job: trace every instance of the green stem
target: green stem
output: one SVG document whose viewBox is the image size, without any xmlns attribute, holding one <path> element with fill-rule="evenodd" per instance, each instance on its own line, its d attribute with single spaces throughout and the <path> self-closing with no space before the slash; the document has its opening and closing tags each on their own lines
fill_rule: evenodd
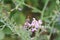
<svg viewBox="0 0 60 40">
<path fill-rule="evenodd" d="M 27 6 L 28 7 L 38 11 L 39 13 L 43 13 L 38 9 L 36 8 L 24 3 L 23 5 Z"/>
<path fill-rule="evenodd" d="M 41 15 L 41 19 L 43 19 L 44 13 L 49 1 L 50 0 L 47 0 L 42 11 Z"/>
<path fill-rule="evenodd" d="M 52 23 L 51 32 L 50 32 L 50 36 L 51 36 L 53 29 L 56 22 L 56 21 L 55 19 L 57 15 L 56 13 L 55 16 L 52 18 L 52 21 L 49 23 L 49 27 L 51 23 Z M 53 22 L 53 23 L 52 22 Z"/>
</svg>

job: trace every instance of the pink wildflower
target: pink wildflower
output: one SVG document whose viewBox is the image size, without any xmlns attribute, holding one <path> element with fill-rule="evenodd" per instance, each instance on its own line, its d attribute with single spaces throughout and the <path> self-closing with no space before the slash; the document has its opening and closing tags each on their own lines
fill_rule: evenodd
<svg viewBox="0 0 60 40">
<path fill-rule="evenodd" d="M 39 24 L 37 20 L 34 18 L 33 19 L 33 20 L 31 24 L 31 26 L 34 26 L 35 28 L 39 28 Z"/>
</svg>

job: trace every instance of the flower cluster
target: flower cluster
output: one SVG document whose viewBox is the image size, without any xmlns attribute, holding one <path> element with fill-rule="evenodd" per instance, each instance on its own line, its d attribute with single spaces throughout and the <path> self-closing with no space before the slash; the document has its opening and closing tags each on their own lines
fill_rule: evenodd
<svg viewBox="0 0 60 40">
<path fill-rule="evenodd" d="M 27 30 L 31 29 L 31 32 L 37 31 L 40 27 L 40 29 L 43 28 L 45 27 L 43 25 L 42 27 L 42 22 L 43 24 L 42 20 L 38 20 L 38 22 L 34 17 L 31 23 L 30 24 L 30 19 L 27 19 L 24 25 L 24 28 L 29 29 Z"/>
</svg>

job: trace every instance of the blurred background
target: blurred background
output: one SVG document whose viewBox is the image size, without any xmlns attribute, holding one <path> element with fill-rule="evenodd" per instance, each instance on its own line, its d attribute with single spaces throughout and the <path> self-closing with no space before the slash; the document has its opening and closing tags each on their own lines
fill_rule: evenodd
<svg viewBox="0 0 60 40">
<path fill-rule="evenodd" d="M 0 40 L 60 40 L 60 0 L 0 0 Z M 38 27 L 38 22 L 39 24 L 40 22 L 39 27 L 38 29 L 37 27 L 35 31 L 35 26 Z M 31 31 L 34 30 L 33 32 Z M 37 24 L 34 24 L 35 23 Z"/>
</svg>

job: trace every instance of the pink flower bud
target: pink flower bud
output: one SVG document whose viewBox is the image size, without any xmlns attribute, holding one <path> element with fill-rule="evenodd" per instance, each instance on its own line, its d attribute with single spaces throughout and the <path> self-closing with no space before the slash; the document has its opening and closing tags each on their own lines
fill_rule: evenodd
<svg viewBox="0 0 60 40">
<path fill-rule="evenodd" d="M 31 26 L 30 23 L 26 22 L 25 22 L 24 26 L 26 27 L 30 27 Z"/>
<path fill-rule="evenodd" d="M 38 20 L 39 25 L 41 25 L 42 24 L 42 20 Z"/>
<path fill-rule="evenodd" d="M 31 24 L 31 26 L 35 26 L 36 22 L 36 19 L 34 17 L 33 20 Z"/>
<path fill-rule="evenodd" d="M 39 28 L 39 24 L 37 20 L 34 18 L 33 19 L 33 20 L 31 24 L 31 26 L 34 26 L 35 28 Z"/>
<path fill-rule="evenodd" d="M 31 32 L 32 30 L 32 32 L 36 31 L 36 28 L 32 28 Z"/>
</svg>

